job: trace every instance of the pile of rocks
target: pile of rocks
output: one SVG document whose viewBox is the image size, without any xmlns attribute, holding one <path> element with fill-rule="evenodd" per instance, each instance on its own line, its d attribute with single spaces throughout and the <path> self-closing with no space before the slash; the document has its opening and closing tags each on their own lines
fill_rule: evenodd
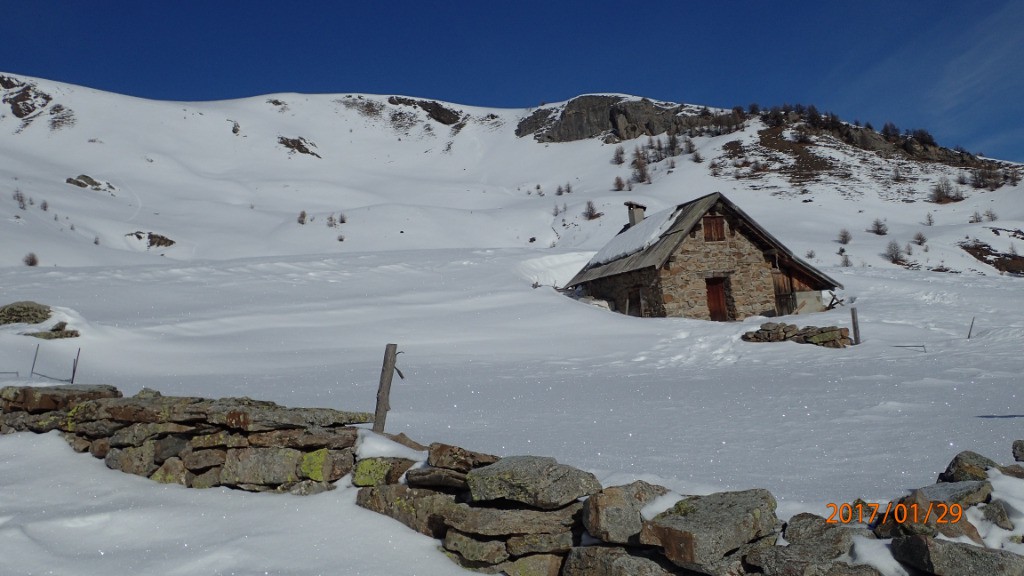
<svg viewBox="0 0 1024 576">
<path fill-rule="evenodd" d="M 789 341 L 816 345 L 831 348 L 843 348 L 852 344 L 849 334 L 849 329 L 835 326 L 820 327 L 808 326 L 801 328 L 793 324 L 788 324 L 769 322 L 761 325 L 758 330 L 743 333 L 742 340 L 752 342 L 776 342 Z"/>
<path fill-rule="evenodd" d="M 310 494 L 329 489 L 343 477 L 360 487 L 356 503 L 440 540 L 442 550 L 461 566 L 489 573 L 550 576 L 789 575 L 879 576 L 875 567 L 853 563 L 858 539 L 885 539 L 894 560 L 920 574 L 948 575 L 971 574 L 1024 575 L 1024 556 L 987 547 L 978 529 L 981 521 L 1016 534 L 1009 541 L 1024 541 L 1011 519 L 1013 506 L 992 496 L 991 474 L 1024 479 L 1024 468 L 1019 464 L 1004 466 L 971 451 L 958 454 L 934 484 L 882 506 L 859 501 L 834 506 L 830 519 L 803 512 L 783 524 L 776 516 L 776 500 L 768 490 L 757 489 L 692 496 L 671 495 L 667 488 L 640 481 L 621 486 L 603 487 L 594 475 L 537 455 L 500 457 L 437 442 L 426 448 L 403 436 L 392 438 L 427 454 L 425 463 L 401 458 L 356 457 L 355 444 L 360 431 L 349 424 L 371 422 L 371 414 L 311 408 L 290 408 L 244 398 L 214 400 L 164 396 L 148 390 L 128 399 L 111 386 L 58 386 L 50 387 L 7 387 L 0 390 L 0 433 L 60 430 L 74 449 L 104 458 L 108 467 L 190 487 L 225 486 L 246 490 Z M 1013 443 L 1014 459 L 1024 461 L 1024 440 Z"/>
<path fill-rule="evenodd" d="M 213 400 L 189 397 L 166 397 L 149 389 L 126 399 L 114 386 L 96 386 L 6 387 L 0 390 L 0 433 L 18 431 L 47 432 L 59 429 L 74 449 L 104 459 L 107 467 L 165 482 L 199 488 L 225 486 L 251 491 L 287 491 L 303 493 L 321 492 L 352 471 L 358 430 L 348 424 L 372 422 L 372 414 L 317 408 L 286 408 L 270 402 L 239 398 Z"/>
</svg>

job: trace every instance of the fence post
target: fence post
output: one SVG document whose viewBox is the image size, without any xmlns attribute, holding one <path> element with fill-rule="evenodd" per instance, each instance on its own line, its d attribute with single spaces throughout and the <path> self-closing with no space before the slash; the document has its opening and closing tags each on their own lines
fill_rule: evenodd
<svg viewBox="0 0 1024 576">
<path fill-rule="evenodd" d="M 78 348 L 76 356 L 73 362 L 71 379 L 70 382 L 73 385 L 75 382 L 76 375 L 80 356 L 81 348 Z"/>
<path fill-rule="evenodd" d="M 35 368 L 39 350 L 40 345 L 38 344 L 37 344 L 30 373 L 30 378 L 35 375 Z"/>
<path fill-rule="evenodd" d="M 373 426 L 372 430 L 378 433 L 382 433 L 384 429 L 387 413 L 390 409 L 389 398 L 391 384 L 396 368 L 397 344 L 388 343 L 386 347 L 380 379 Z"/>
<path fill-rule="evenodd" d="M 860 331 L 858 319 L 857 308 L 852 306 L 851 310 L 851 314 L 854 337 L 854 345 L 859 345 L 861 342 Z"/>
</svg>

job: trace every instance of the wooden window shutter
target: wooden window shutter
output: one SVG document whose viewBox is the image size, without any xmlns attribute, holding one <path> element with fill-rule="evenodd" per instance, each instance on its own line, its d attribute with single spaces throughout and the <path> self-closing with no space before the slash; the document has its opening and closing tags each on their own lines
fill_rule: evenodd
<svg viewBox="0 0 1024 576">
<path fill-rule="evenodd" d="M 703 218 L 704 237 L 705 241 L 725 241 L 725 218 L 722 216 L 716 216 L 708 215 Z"/>
</svg>

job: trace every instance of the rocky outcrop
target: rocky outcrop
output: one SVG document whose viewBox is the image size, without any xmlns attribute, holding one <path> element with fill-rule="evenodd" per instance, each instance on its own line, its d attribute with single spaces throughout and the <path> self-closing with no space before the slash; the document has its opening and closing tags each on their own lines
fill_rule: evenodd
<svg viewBox="0 0 1024 576">
<path fill-rule="evenodd" d="M 520 137 L 532 135 L 537 142 L 566 142 L 598 137 L 602 137 L 609 142 L 632 139 L 646 135 L 651 136 L 667 133 L 671 134 L 687 132 L 699 127 L 716 126 L 726 132 L 742 125 L 742 117 L 737 117 L 730 112 L 714 114 L 705 108 L 669 103 L 657 103 L 645 98 L 636 98 L 614 95 L 583 95 L 570 100 L 561 107 L 541 107 L 519 122 L 515 134 Z"/>
<path fill-rule="evenodd" d="M 313 156 L 317 158 L 322 158 L 315 150 L 317 147 L 314 143 L 302 137 L 291 138 L 283 136 L 278 136 L 278 143 L 289 150 L 289 154 L 298 153 Z"/>
<path fill-rule="evenodd" d="M 417 107 L 425 111 L 430 118 L 442 124 L 451 126 L 457 123 L 462 119 L 463 115 L 460 111 L 448 108 L 436 101 L 420 100 L 395 96 L 391 96 L 388 100 L 389 104 Z"/>
<path fill-rule="evenodd" d="M 849 334 L 849 329 L 836 326 L 821 327 L 807 326 L 801 328 L 793 324 L 769 322 L 761 325 L 758 330 L 744 333 L 742 339 L 749 342 L 778 342 L 789 341 L 816 345 L 829 348 L 843 348 L 852 344 Z"/>
</svg>

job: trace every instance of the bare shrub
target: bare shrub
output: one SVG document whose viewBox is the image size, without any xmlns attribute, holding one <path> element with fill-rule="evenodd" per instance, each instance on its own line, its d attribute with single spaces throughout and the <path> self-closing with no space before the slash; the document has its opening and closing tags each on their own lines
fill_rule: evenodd
<svg viewBox="0 0 1024 576">
<path fill-rule="evenodd" d="M 972 215 L 969 220 L 969 223 L 978 223 L 982 222 L 982 216 L 980 212 L 976 210 Z"/>
<path fill-rule="evenodd" d="M 626 184 L 624 180 L 620 176 L 616 176 L 614 181 L 613 188 L 616 191 L 621 191 L 625 188 Z"/>
<path fill-rule="evenodd" d="M 805 258 L 809 259 L 807 260 L 813 259 L 817 256 L 814 250 L 808 250 L 805 254 Z"/>
<path fill-rule="evenodd" d="M 47 201 L 43 200 L 40 204 L 40 208 L 43 212 L 48 211 L 49 206 Z"/>
<path fill-rule="evenodd" d="M 931 212 L 930 212 L 926 214 L 925 223 L 925 225 L 930 226 L 934 225 L 934 218 Z"/>
<path fill-rule="evenodd" d="M 995 211 L 990 208 L 984 214 L 986 221 L 991 222 L 998 220 L 998 216 Z"/>
<path fill-rule="evenodd" d="M 888 232 L 888 228 L 886 223 L 881 219 L 876 218 L 872 223 L 868 230 L 868 231 L 877 235 L 886 235 Z"/>
<path fill-rule="evenodd" d="M 852 235 L 848 229 L 843 228 L 839 231 L 837 239 L 838 242 L 843 245 L 847 245 L 852 239 Z"/>
<path fill-rule="evenodd" d="M 702 163 L 704 160 L 703 156 L 698 152 L 694 152 L 691 158 L 693 162 L 698 163 Z"/>
<path fill-rule="evenodd" d="M 602 212 L 598 212 L 592 200 L 587 202 L 586 206 L 582 214 L 587 220 L 594 220 L 601 217 L 603 214 Z"/>
<path fill-rule="evenodd" d="M 307 213 L 305 210 L 301 210 L 297 218 L 297 223 L 301 225 L 305 225 L 307 221 Z"/>
<path fill-rule="evenodd" d="M 26 254 L 23 259 L 23 263 L 27 266 L 33 267 L 38 266 L 39 262 L 38 258 L 34 252 L 29 252 L 31 253 Z"/>
<path fill-rule="evenodd" d="M 851 267 L 852 263 L 850 258 L 848 254 L 843 254 L 841 258 L 840 265 L 842 267 Z"/>
<path fill-rule="evenodd" d="M 624 149 L 621 145 L 616 147 L 612 159 L 612 163 L 616 165 L 621 165 L 625 162 L 624 157 Z"/>
<path fill-rule="evenodd" d="M 939 182 L 931 187 L 929 197 L 930 201 L 941 204 L 962 201 L 964 197 L 963 191 L 959 188 L 954 186 L 948 178 L 942 177 Z"/>
<path fill-rule="evenodd" d="M 922 246 L 926 243 L 927 239 L 925 235 L 921 232 L 917 232 L 913 238 L 913 242 L 920 246 Z"/>
<path fill-rule="evenodd" d="M 903 262 L 903 251 L 898 242 L 891 240 L 887 246 L 884 255 L 889 261 L 895 264 L 899 264 Z"/>
<path fill-rule="evenodd" d="M 26 211 L 26 199 L 24 195 L 20 190 L 16 189 L 11 197 L 17 202 L 19 208 Z"/>
</svg>

